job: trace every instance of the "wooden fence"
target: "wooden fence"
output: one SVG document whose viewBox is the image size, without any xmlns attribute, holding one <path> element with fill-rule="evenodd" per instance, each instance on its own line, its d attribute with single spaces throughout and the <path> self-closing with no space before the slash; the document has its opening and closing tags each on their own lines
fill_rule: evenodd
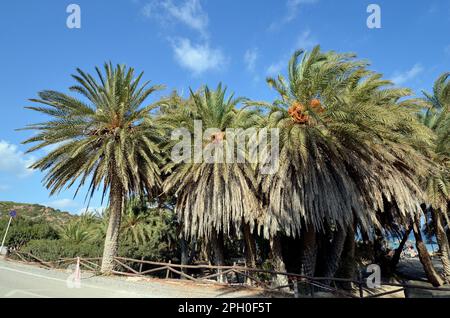
<svg viewBox="0 0 450 318">
<path fill-rule="evenodd" d="M 269 291 L 279 291 L 292 294 L 296 297 L 302 297 L 299 291 L 303 285 L 309 292 L 301 294 L 313 297 L 317 291 L 326 291 L 339 297 L 352 298 L 373 298 L 385 296 L 404 291 L 406 288 L 450 292 L 450 288 L 438 288 L 396 283 L 382 282 L 381 286 L 398 287 L 392 290 L 379 293 L 374 293 L 372 289 L 367 288 L 365 280 L 360 276 L 359 280 L 345 278 L 311 277 L 294 273 L 288 273 L 235 265 L 231 266 L 217 266 L 208 264 L 188 265 L 140 260 L 122 257 L 115 257 L 114 261 L 116 265 L 112 273 L 116 275 L 135 277 L 141 277 L 156 276 L 165 279 L 181 278 L 200 283 L 209 283 L 259 287 Z M 77 263 L 78 258 L 62 258 L 56 261 L 45 261 L 29 253 L 23 253 L 15 251 L 11 255 L 15 256 L 20 260 L 27 263 L 37 263 L 47 268 L 63 268 Z M 80 266 L 85 270 L 100 274 L 101 258 L 79 258 Z M 280 286 L 273 283 L 278 275 L 287 277 L 288 284 Z M 346 291 L 337 287 L 338 283 L 353 284 L 353 291 Z"/>
</svg>

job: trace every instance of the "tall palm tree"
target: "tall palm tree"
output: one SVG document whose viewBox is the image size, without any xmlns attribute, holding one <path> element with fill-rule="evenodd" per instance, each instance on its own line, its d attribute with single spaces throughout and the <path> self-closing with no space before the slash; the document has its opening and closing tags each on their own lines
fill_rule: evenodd
<svg viewBox="0 0 450 318">
<path fill-rule="evenodd" d="M 118 249 L 121 218 L 125 200 L 132 194 L 143 195 L 151 195 L 160 182 L 158 164 L 160 160 L 159 147 L 161 132 L 150 115 L 155 105 L 143 105 L 150 95 L 162 86 L 149 86 L 149 82 L 141 83 L 143 72 L 135 78 L 134 69 L 119 65 L 115 67 L 110 63 L 104 65 L 103 73 L 96 67 L 97 79 L 77 68 L 77 74 L 72 76 L 77 83 L 69 91 L 79 94 L 81 98 L 54 91 L 43 91 L 39 93 L 39 98 L 30 100 L 39 105 L 26 108 L 51 116 L 47 122 L 29 125 L 25 129 L 36 130 L 37 134 L 25 141 L 24 144 L 37 143 L 27 151 L 32 152 L 51 145 L 58 146 L 54 150 L 35 162 L 31 167 L 47 172 L 43 182 L 52 195 L 78 183 L 77 192 L 88 182 L 87 197 L 91 198 L 98 189 L 104 198 L 109 192 L 109 203 L 110 213 L 108 229 L 106 234 L 101 272 L 110 273 L 113 269 L 113 259 Z"/>
<path fill-rule="evenodd" d="M 281 235 L 300 237 L 303 244 L 300 250 L 305 273 L 311 275 L 315 272 L 319 238 L 326 232 L 331 233 L 334 259 L 329 261 L 324 270 L 326 275 L 333 276 L 336 272 L 347 234 L 354 235 L 354 224 L 358 224 L 361 231 L 370 232 L 379 225 L 376 215 L 378 211 L 385 211 L 385 203 L 390 203 L 397 219 L 405 221 L 420 212 L 420 203 L 423 196 L 416 177 L 427 167 L 424 156 L 416 149 L 428 145 L 430 136 L 415 119 L 417 109 L 412 101 L 399 101 L 410 92 L 403 89 L 385 88 L 390 82 L 381 80 L 381 75 L 368 71 L 366 62 L 355 60 L 355 55 L 330 52 L 321 52 L 318 46 L 306 55 L 302 50 L 295 52 L 289 63 L 287 80 L 282 76 L 267 79 L 268 84 L 278 92 L 279 98 L 271 104 L 253 102 L 270 108 L 267 126 L 280 128 L 280 168 L 276 174 L 260 176 L 261 185 L 269 203 L 264 225 L 265 235 L 271 239 L 274 257 L 277 261 L 280 270 L 284 270 L 279 240 Z"/>
<path fill-rule="evenodd" d="M 186 238 L 193 237 L 203 239 L 211 243 L 214 252 L 215 264 L 224 265 L 223 244 L 224 236 L 239 235 L 243 226 L 254 230 L 255 221 L 261 213 L 260 206 L 256 193 L 256 182 L 253 169 L 249 163 L 225 162 L 215 161 L 210 163 L 203 159 L 200 163 L 193 160 L 189 162 L 169 162 L 165 168 L 165 172 L 169 175 L 164 183 L 164 192 L 174 192 L 176 199 L 176 212 L 182 225 L 183 233 Z M 211 128 L 217 129 L 209 136 L 205 136 L 201 141 L 201 151 L 210 146 L 212 156 L 219 156 L 226 152 L 228 134 L 226 130 L 230 128 L 247 128 L 255 124 L 260 119 L 257 111 L 239 111 L 237 107 L 242 99 L 231 96 L 226 99 L 226 91 L 220 84 L 215 91 L 206 87 L 195 93 L 191 91 L 191 101 L 169 113 L 165 115 L 174 128 L 185 128 L 194 136 L 194 120 L 202 121 L 202 133 Z M 245 152 L 245 148 L 235 150 Z"/>
<path fill-rule="evenodd" d="M 449 226 L 448 207 L 450 200 L 450 79 L 450 73 L 443 74 L 435 81 L 432 94 L 423 92 L 427 108 L 426 112 L 420 116 L 422 122 L 436 133 L 435 150 L 431 158 L 440 167 L 439 171 L 431 171 L 430 175 L 427 181 L 426 190 L 428 197 L 428 201 L 431 205 L 429 209 L 434 225 L 436 236 L 440 251 L 440 256 L 443 267 L 445 280 L 450 281 L 450 252 L 447 235 L 444 226 L 444 219 Z"/>
</svg>

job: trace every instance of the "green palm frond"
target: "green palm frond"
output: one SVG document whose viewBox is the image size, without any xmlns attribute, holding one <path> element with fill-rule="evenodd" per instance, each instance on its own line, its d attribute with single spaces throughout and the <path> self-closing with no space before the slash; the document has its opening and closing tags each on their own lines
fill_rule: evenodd
<svg viewBox="0 0 450 318">
<path fill-rule="evenodd" d="M 318 230 L 337 223 L 344 228 L 354 223 L 355 218 L 365 231 L 377 224 L 376 212 L 385 210 L 385 202 L 391 202 L 396 208 L 395 218 L 405 219 L 412 213 L 419 213 L 423 195 L 418 176 L 424 175 L 430 165 L 424 155 L 432 145 L 432 133 L 417 121 L 417 107 L 413 107 L 414 101 L 404 101 L 410 93 L 408 89 L 395 88 L 379 74 L 367 70 L 368 62 L 356 60 L 354 54 L 340 54 L 333 52 L 321 52 L 319 47 L 315 47 L 310 53 L 296 52 L 288 64 L 288 81 L 280 77 L 268 80 L 268 84 L 278 92 L 281 98 L 275 101 L 267 119 L 267 127 L 280 129 L 280 169 L 275 175 L 259 175 L 259 181 L 267 198 L 268 206 L 264 226 L 266 236 L 274 235 L 278 230 L 293 236 L 299 235 L 303 226 L 312 225 Z M 295 112 L 300 112 L 301 117 L 293 117 Z"/>
<path fill-rule="evenodd" d="M 178 163 L 168 162 L 164 170 L 171 173 L 164 182 L 164 191 L 173 193 L 177 199 L 176 212 L 182 225 L 185 236 L 204 237 L 208 238 L 213 231 L 222 232 L 227 235 L 237 232 L 243 222 L 254 224 L 260 213 L 259 202 L 255 193 L 256 185 L 253 168 L 247 163 L 209 163 L 204 161 L 200 163 L 188 162 Z M 227 145 L 226 141 L 227 135 L 225 131 L 229 128 L 246 128 L 261 124 L 260 110 L 238 109 L 238 105 L 245 99 L 230 96 L 226 97 L 226 89 L 219 85 L 215 91 L 205 87 L 196 93 L 192 91 L 189 100 L 184 104 L 176 108 L 168 115 L 173 128 L 185 128 L 193 134 L 193 120 L 201 120 L 203 127 L 203 132 L 209 128 L 215 128 L 224 135 L 224 141 L 218 141 L 224 146 L 225 152 Z M 203 139 L 203 146 L 211 145 L 215 142 L 209 139 Z M 219 155 L 221 151 L 214 149 L 214 156 Z M 235 151 L 241 151 L 245 153 L 245 149 L 239 149 Z"/>
<path fill-rule="evenodd" d="M 104 66 L 103 72 L 96 67 L 97 79 L 79 69 L 73 77 L 76 83 L 69 90 L 79 96 L 79 98 L 55 91 L 43 91 L 39 93 L 39 98 L 30 100 L 39 106 L 27 107 L 50 117 L 48 121 L 30 125 L 24 128 L 38 132 L 23 143 L 27 144 L 36 144 L 27 151 L 32 152 L 53 145 L 55 149 L 35 162 L 31 168 L 47 172 L 43 182 L 53 195 L 78 183 L 77 192 L 85 184 L 88 188 L 87 196 L 91 197 L 96 190 L 101 190 L 104 196 L 112 181 L 113 175 L 118 179 L 124 194 L 151 193 L 160 183 L 158 164 L 161 159 L 159 145 L 162 140 L 163 132 L 156 124 L 150 113 L 156 106 L 152 104 L 144 104 L 150 95 L 162 86 L 149 86 L 148 82 L 141 84 L 142 73 L 135 77 L 134 69 L 119 65 L 115 67 L 110 63 Z"/>
</svg>

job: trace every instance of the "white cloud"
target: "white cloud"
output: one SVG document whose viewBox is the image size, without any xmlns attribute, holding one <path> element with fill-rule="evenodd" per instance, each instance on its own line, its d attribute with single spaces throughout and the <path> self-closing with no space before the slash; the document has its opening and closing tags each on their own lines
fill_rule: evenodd
<svg viewBox="0 0 450 318">
<path fill-rule="evenodd" d="M 266 70 L 266 74 L 270 76 L 275 76 L 279 74 L 283 69 L 287 68 L 289 59 L 291 58 L 291 53 L 299 49 L 310 50 L 316 45 L 318 44 L 318 40 L 312 35 L 310 30 L 306 29 L 299 35 L 295 42 L 295 46 L 292 49 L 290 54 L 285 54 L 281 59 L 276 62 L 272 63 Z"/>
<path fill-rule="evenodd" d="M 249 49 L 245 52 L 244 57 L 244 61 L 246 65 L 248 71 L 252 72 L 255 70 L 256 62 L 259 56 L 258 49 L 256 48 L 252 48 L 254 49 Z"/>
<path fill-rule="evenodd" d="M 287 67 L 287 63 L 285 59 L 282 59 L 277 62 L 272 64 L 267 68 L 266 73 L 267 75 L 271 76 L 275 76 L 279 74 L 283 69 L 285 67 Z"/>
<path fill-rule="evenodd" d="M 311 31 L 308 29 L 304 31 L 303 31 L 299 37 L 297 39 L 296 43 L 297 49 L 302 49 L 309 50 L 313 47 L 318 44 L 318 41 L 311 35 Z"/>
<path fill-rule="evenodd" d="M 142 9 L 142 14 L 149 18 L 156 19 L 162 25 L 181 24 L 197 32 L 200 36 L 200 40 L 195 43 L 186 37 L 173 40 L 174 37 L 168 37 L 171 43 L 175 58 L 179 65 L 193 73 L 193 75 L 198 75 L 207 71 L 220 69 L 224 67 L 228 60 L 220 49 L 211 47 L 209 39 L 209 33 L 208 29 L 209 23 L 208 13 L 204 11 L 202 5 L 202 0 L 150 0 Z"/>
<path fill-rule="evenodd" d="M 207 13 L 203 11 L 200 0 L 186 0 L 177 5 L 171 0 L 154 0 L 145 5 L 142 10 L 143 15 L 150 18 L 155 18 L 165 23 L 172 23 L 176 22 L 181 23 L 200 33 L 203 37 L 207 37 L 208 33 L 207 29 L 209 21 Z"/>
<path fill-rule="evenodd" d="M 313 4 L 318 2 L 318 0 L 287 0 L 286 5 L 286 13 L 283 18 L 279 20 L 274 22 L 269 26 L 269 30 L 274 31 L 280 29 L 282 26 L 291 22 L 297 17 L 302 5 Z"/>
<path fill-rule="evenodd" d="M 106 209 L 106 207 L 101 206 L 99 207 L 89 207 L 87 208 L 85 207 L 79 210 L 76 214 L 81 215 L 87 213 L 85 212 L 99 214 L 101 215 Z"/>
<path fill-rule="evenodd" d="M 18 147 L 3 140 L 0 140 L 0 172 L 5 172 L 13 174 L 18 177 L 23 178 L 29 176 L 33 173 L 33 170 L 28 167 L 34 162 L 34 158 L 30 156 L 26 156 L 22 151 L 18 150 Z"/>
<path fill-rule="evenodd" d="M 0 184 L 0 192 L 4 192 L 10 189 L 10 186 L 2 184 Z"/>
<path fill-rule="evenodd" d="M 413 79 L 423 72 L 424 68 L 419 64 L 415 64 L 412 68 L 404 72 L 396 72 L 392 78 L 391 81 L 398 85 L 401 85 Z"/>
<path fill-rule="evenodd" d="M 57 209 L 63 210 L 70 209 L 75 209 L 79 207 L 80 206 L 79 203 L 78 203 L 71 199 L 61 199 L 53 201 L 43 204 L 46 206 L 51 207 Z"/>
<path fill-rule="evenodd" d="M 450 44 L 448 45 L 444 48 L 444 52 L 447 53 L 445 54 L 450 56 Z"/>
<path fill-rule="evenodd" d="M 183 67 L 191 71 L 196 75 L 198 75 L 204 72 L 212 70 L 219 70 L 228 62 L 220 49 L 211 48 L 208 43 L 200 44 L 192 44 L 190 40 L 185 38 L 182 38 L 172 41 L 172 45 L 174 52 L 174 56 L 177 62 Z"/>
<path fill-rule="evenodd" d="M 287 10 L 288 11 L 285 17 L 285 22 L 289 22 L 295 19 L 300 9 L 301 5 L 306 4 L 313 4 L 317 2 L 319 0 L 288 0 L 286 4 Z"/>
</svg>

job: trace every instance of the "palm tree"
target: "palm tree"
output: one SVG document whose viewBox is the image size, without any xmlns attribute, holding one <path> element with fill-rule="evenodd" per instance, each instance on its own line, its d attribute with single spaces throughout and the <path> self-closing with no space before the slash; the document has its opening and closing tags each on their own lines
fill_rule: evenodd
<svg viewBox="0 0 450 318">
<path fill-rule="evenodd" d="M 104 72 L 96 68 L 98 80 L 79 69 L 73 77 L 77 83 L 69 90 L 80 95 L 81 99 L 57 91 L 43 91 L 39 93 L 39 99 L 30 100 L 40 105 L 26 108 L 51 116 L 49 121 L 28 126 L 24 129 L 37 130 L 37 134 L 25 141 L 24 144 L 37 143 L 27 151 L 32 152 L 51 145 L 57 145 L 56 149 L 35 162 L 31 167 L 47 172 L 43 182 L 52 195 L 78 183 L 77 192 L 88 182 L 87 197 L 91 198 L 98 189 L 104 198 L 109 191 L 109 204 L 110 214 L 108 228 L 106 233 L 101 273 L 110 273 L 113 269 L 113 259 L 118 249 L 121 218 L 125 200 L 132 194 L 143 195 L 151 195 L 160 182 L 158 164 L 160 160 L 159 147 L 161 132 L 150 115 L 155 105 L 143 105 L 150 95 L 161 88 L 160 86 L 149 86 L 149 82 L 141 83 L 143 72 L 135 78 L 133 69 L 122 66 L 113 67 L 111 63 L 104 65 Z"/>
<path fill-rule="evenodd" d="M 182 231 L 185 238 L 193 237 L 205 240 L 211 244 L 214 252 L 215 264 L 224 265 L 223 239 L 234 234 L 239 235 L 243 227 L 253 231 L 255 225 L 255 221 L 261 213 L 260 206 L 256 193 L 256 182 L 253 169 L 249 163 L 223 162 L 219 161 L 209 162 L 204 160 L 200 162 L 191 161 L 179 162 L 169 162 L 163 170 L 169 175 L 164 182 L 164 192 L 174 193 L 177 201 L 175 210 L 182 225 Z M 191 100 L 187 103 L 171 112 L 166 113 L 166 117 L 174 128 L 184 128 L 193 134 L 195 129 L 194 121 L 199 120 L 202 124 L 202 133 L 211 128 L 216 129 L 214 133 L 202 139 L 201 151 L 208 148 L 213 149 L 211 153 L 216 158 L 225 153 L 228 146 L 227 139 L 231 137 L 226 130 L 230 128 L 247 128 L 255 124 L 260 119 L 257 111 L 238 111 L 237 106 L 242 100 L 241 98 L 225 97 L 227 91 L 219 85 L 215 91 L 207 87 L 203 88 L 197 93 L 191 92 Z M 246 152 L 243 148 L 236 151 Z M 243 231 L 248 236 L 250 231 Z"/>
<path fill-rule="evenodd" d="M 88 243 L 95 241 L 95 235 L 92 230 L 94 230 L 92 226 L 83 222 L 79 220 L 75 220 L 68 223 L 58 226 L 57 229 L 60 238 L 75 244 Z"/>
<path fill-rule="evenodd" d="M 425 113 L 420 116 L 422 122 L 436 133 L 435 151 L 431 157 L 434 162 L 439 166 L 440 170 L 431 172 L 426 185 L 426 190 L 428 197 L 428 201 L 431 205 L 429 209 L 434 225 L 437 241 L 439 246 L 441 262 L 443 263 L 444 276 L 448 283 L 450 279 L 450 252 L 447 235 L 445 231 L 443 219 L 445 219 L 447 224 L 450 224 L 448 216 L 448 205 L 450 201 L 450 115 L 450 73 L 447 72 L 441 75 L 434 84 L 432 94 L 423 91 L 424 100 L 427 105 L 427 109 Z"/>
<path fill-rule="evenodd" d="M 125 205 L 121 227 L 121 234 L 123 237 L 137 245 L 143 244 L 148 238 L 151 231 L 151 227 L 149 223 L 149 215 L 147 211 L 147 207 L 144 201 L 137 198 L 131 198 Z"/>
<path fill-rule="evenodd" d="M 332 237 L 330 250 L 334 256 L 327 259 L 323 273 L 327 276 L 334 276 L 338 266 L 347 235 L 354 241 L 355 223 L 364 232 L 370 232 L 379 227 L 377 212 L 384 211 L 388 202 L 392 207 L 391 211 L 399 221 L 405 223 L 413 216 L 420 212 L 420 203 L 423 196 L 416 177 L 426 168 L 425 157 L 417 150 L 429 144 L 430 136 L 415 119 L 417 109 L 412 101 L 400 101 L 411 92 L 403 89 L 385 88 L 391 82 L 382 80 L 380 75 L 367 70 L 367 62 L 356 60 L 353 54 L 323 53 L 318 46 L 306 55 L 302 50 L 295 52 L 288 65 L 288 81 L 282 75 L 266 80 L 278 93 L 280 97 L 271 104 L 255 102 L 249 104 L 267 106 L 270 110 L 267 126 L 280 129 L 280 168 L 276 174 L 260 176 L 261 185 L 269 203 L 264 225 L 264 233 L 271 239 L 274 257 L 277 261 L 278 270 L 284 270 L 280 240 L 281 235 L 301 238 L 302 245 L 300 249 L 304 273 L 312 276 L 315 272 L 318 249 L 318 242 L 327 233 Z"/>
</svg>

